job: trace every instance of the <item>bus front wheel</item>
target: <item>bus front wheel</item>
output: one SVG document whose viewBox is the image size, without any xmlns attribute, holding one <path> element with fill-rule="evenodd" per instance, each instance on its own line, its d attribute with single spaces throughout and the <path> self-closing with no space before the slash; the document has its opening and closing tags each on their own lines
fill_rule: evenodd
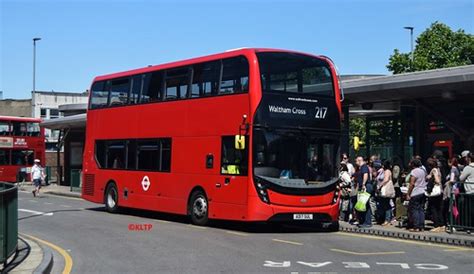
<svg viewBox="0 0 474 274">
<path fill-rule="evenodd" d="M 199 190 L 197 190 L 192 193 L 190 200 L 189 209 L 190 216 L 191 218 L 191 222 L 196 225 L 203 226 L 207 224 L 208 222 L 208 200 L 206 196 L 203 191 Z"/>
<path fill-rule="evenodd" d="M 106 190 L 105 197 L 105 207 L 107 211 L 111 213 L 115 213 L 118 212 L 119 207 L 118 204 L 118 193 L 116 185 L 114 183 L 110 183 L 112 184 L 109 184 Z"/>
</svg>

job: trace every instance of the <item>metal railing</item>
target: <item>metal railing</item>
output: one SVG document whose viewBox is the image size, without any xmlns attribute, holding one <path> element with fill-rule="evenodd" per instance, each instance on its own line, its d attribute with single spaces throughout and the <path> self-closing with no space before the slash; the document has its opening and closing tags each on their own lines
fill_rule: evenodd
<svg viewBox="0 0 474 274">
<path fill-rule="evenodd" d="M 469 188 L 474 188 L 474 183 L 469 183 L 465 182 L 456 184 L 459 191 L 454 190 L 451 193 L 449 211 L 449 217 L 448 232 L 452 233 L 456 230 L 461 230 L 470 233 L 474 230 L 474 193 L 470 194 L 465 193 L 466 186 L 469 186 Z M 461 189 L 464 188 L 464 190 Z"/>
<path fill-rule="evenodd" d="M 5 266 L 9 257 L 15 252 L 17 248 L 18 230 L 18 190 L 16 186 L 12 184 L 0 182 L 0 265 L 2 264 Z"/>
</svg>

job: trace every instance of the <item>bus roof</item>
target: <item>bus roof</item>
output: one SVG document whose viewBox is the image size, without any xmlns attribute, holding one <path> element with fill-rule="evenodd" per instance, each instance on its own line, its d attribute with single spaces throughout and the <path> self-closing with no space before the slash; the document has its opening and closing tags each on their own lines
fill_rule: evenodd
<svg viewBox="0 0 474 274">
<path fill-rule="evenodd" d="M 7 121 L 24 122 L 40 122 L 43 120 L 39 118 L 26 117 L 8 116 L 0 116 L 0 121 Z"/>
<path fill-rule="evenodd" d="M 151 65 L 147 67 L 140 68 L 121 72 L 109 74 L 98 76 L 94 79 L 94 83 L 96 81 L 106 80 L 138 74 L 150 72 L 163 69 L 178 67 L 202 62 L 211 61 L 216 59 L 227 58 L 245 54 L 251 52 L 287 52 L 303 54 L 312 56 L 316 56 L 307 53 L 289 50 L 266 48 L 238 48 L 236 49 L 231 49 L 224 52 L 215 54 L 187 59 L 179 61 L 171 62 L 158 65 Z M 326 59 L 326 57 L 322 56 L 317 56 L 322 58 Z"/>
</svg>

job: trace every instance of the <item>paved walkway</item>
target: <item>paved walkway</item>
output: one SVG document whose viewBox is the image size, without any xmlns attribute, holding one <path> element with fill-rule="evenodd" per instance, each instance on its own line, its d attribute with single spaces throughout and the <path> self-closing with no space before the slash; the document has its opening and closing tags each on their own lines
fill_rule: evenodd
<svg viewBox="0 0 474 274">
<path fill-rule="evenodd" d="M 70 186 L 62 186 L 55 184 L 49 184 L 51 185 L 44 186 L 41 188 L 40 193 L 44 193 L 63 196 L 74 197 L 80 198 L 81 197 L 81 193 L 72 191 Z M 32 192 L 34 189 L 34 187 L 31 182 L 27 182 L 22 184 L 19 188 L 20 191 Z"/>
<path fill-rule="evenodd" d="M 29 273 L 33 273 L 38 267 L 42 263 L 43 257 L 43 250 L 36 242 L 24 237 L 18 240 L 18 250 L 12 261 L 8 264 L 6 269 L 7 273 L 24 274 Z"/>
<path fill-rule="evenodd" d="M 470 234 L 463 232 L 456 232 L 451 234 L 446 232 L 432 232 L 428 231 L 418 232 L 411 232 L 403 228 L 398 227 L 390 225 L 388 226 L 374 225 L 370 228 L 358 228 L 357 226 L 349 224 L 345 222 L 340 222 L 340 231 L 363 234 L 375 235 L 387 237 L 413 240 L 454 245 L 472 247 L 474 247 L 474 236 Z"/>
</svg>

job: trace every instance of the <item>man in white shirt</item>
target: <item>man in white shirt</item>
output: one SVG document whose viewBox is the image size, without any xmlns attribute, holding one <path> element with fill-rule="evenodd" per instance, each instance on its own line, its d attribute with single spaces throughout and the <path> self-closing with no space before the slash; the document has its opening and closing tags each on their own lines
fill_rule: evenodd
<svg viewBox="0 0 474 274">
<path fill-rule="evenodd" d="M 34 164 L 31 170 L 31 175 L 33 183 L 35 187 L 35 188 L 32 192 L 35 197 L 39 194 L 41 186 L 41 183 L 45 176 L 44 173 L 43 169 L 40 164 L 40 160 L 39 159 L 35 159 L 34 162 Z"/>
</svg>

